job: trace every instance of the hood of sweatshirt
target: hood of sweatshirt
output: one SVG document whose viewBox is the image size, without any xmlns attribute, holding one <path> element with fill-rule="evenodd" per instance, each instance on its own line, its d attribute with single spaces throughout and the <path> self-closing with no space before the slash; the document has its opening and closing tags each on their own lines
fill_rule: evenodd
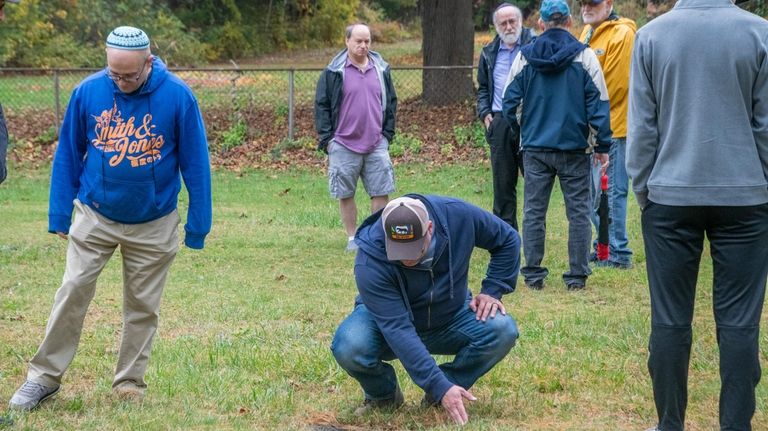
<svg viewBox="0 0 768 431">
<path fill-rule="evenodd" d="M 338 72 L 342 72 L 345 66 L 347 60 L 348 54 L 348 49 L 345 48 L 335 55 L 331 60 L 327 66 L 327 68 L 333 71 Z M 369 51 L 369 58 L 373 61 L 374 65 L 378 69 L 382 71 L 389 67 L 389 65 L 378 52 L 374 51 Z"/>
<path fill-rule="evenodd" d="M 588 46 L 580 42 L 567 31 L 559 28 L 553 28 L 546 31 L 534 40 L 533 43 L 523 46 L 521 49 L 522 54 L 530 65 L 536 70 L 542 73 L 554 73 L 563 70 L 569 66 L 574 58 Z"/>
</svg>

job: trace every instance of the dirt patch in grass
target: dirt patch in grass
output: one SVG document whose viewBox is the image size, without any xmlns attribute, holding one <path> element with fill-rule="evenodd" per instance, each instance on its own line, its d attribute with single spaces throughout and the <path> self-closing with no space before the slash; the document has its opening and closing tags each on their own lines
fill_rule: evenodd
<svg viewBox="0 0 768 431">
<path fill-rule="evenodd" d="M 329 413 L 317 412 L 313 412 L 308 415 L 308 417 L 306 421 L 307 429 L 313 431 L 363 431 L 367 429 L 351 425 L 346 425 L 339 423 L 334 414 Z"/>
<path fill-rule="evenodd" d="M 288 139 L 287 113 L 270 106 L 250 106 L 235 112 L 231 107 L 213 107 L 204 109 L 203 114 L 208 134 L 212 165 L 237 171 L 242 169 L 261 168 L 282 170 L 291 167 L 323 167 L 326 163 L 325 154 L 316 150 L 316 139 L 313 106 L 296 107 L 293 139 Z M 417 99 L 399 102 L 397 117 L 397 137 L 389 144 L 394 163 L 414 162 L 439 165 L 460 162 L 476 162 L 487 158 L 487 145 L 475 135 L 475 141 L 461 138 L 469 135 L 475 122 L 474 106 L 468 103 L 441 107 L 426 106 Z M 8 156 L 17 164 L 35 167 L 50 163 L 57 143 L 54 115 L 45 111 L 8 112 L 7 119 L 12 144 Z"/>
</svg>

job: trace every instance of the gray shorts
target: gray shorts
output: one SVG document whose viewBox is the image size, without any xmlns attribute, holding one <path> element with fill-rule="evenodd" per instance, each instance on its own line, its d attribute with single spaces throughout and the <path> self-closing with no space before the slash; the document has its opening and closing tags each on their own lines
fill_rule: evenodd
<svg viewBox="0 0 768 431">
<path fill-rule="evenodd" d="M 363 184 L 368 195 L 372 197 L 389 195 L 395 191 L 394 171 L 388 151 L 388 141 L 383 136 L 375 150 L 368 154 L 361 154 L 351 151 L 334 140 L 330 142 L 328 147 L 329 165 L 328 171 L 330 195 L 336 199 L 354 197 L 357 185 L 358 178 L 362 178 Z"/>
</svg>

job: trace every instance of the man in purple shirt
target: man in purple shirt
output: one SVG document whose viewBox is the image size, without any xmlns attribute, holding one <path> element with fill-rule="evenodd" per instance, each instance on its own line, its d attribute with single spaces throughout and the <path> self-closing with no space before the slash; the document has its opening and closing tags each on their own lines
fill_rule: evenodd
<svg viewBox="0 0 768 431">
<path fill-rule="evenodd" d="M 501 114 L 502 99 L 512 62 L 522 46 L 531 42 L 534 36 L 531 30 L 522 26 L 523 16 L 519 8 L 509 3 L 502 3 L 494 11 L 493 20 L 497 35 L 491 42 L 483 48 L 478 65 L 478 75 L 477 112 L 486 129 L 486 138 L 490 147 L 490 152 L 493 183 L 493 214 L 499 217 L 517 230 L 517 205 L 516 192 L 518 173 L 522 166 L 519 150 L 519 134 L 512 130 Z"/>
<path fill-rule="evenodd" d="M 328 177 L 331 196 L 339 200 L 341 219 L 348 237 L 347 252 L 357 250 L 354 238 L 357 222 L 357 210 L 354 197 L 359 177 L 371 199 L 371 213 L 376 212 L 388 203 L 388 195 L 395 191 L 394 173 L 388 150 L 388 145 L 394 134 L 397 97 L 391 80 L 390 67 L 378 53 L 370 50 L 371 37 L 369 28 L 363 24 L 353 24 L 346 28 L 346 48 L 337 54 L 322 73 L 316 87 L 315 112 L 315 124 L 319 139 L 318 147 L 329 155 Z"/>
</svg>

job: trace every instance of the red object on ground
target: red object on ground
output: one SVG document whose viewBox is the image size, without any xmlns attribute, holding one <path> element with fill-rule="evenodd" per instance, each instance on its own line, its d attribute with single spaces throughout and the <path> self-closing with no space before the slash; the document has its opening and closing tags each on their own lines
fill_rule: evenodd
<svg viewBox="0 0 768 431">
<path fill-rule="evenodd" d="M 600 261 L 607 261 L 609 258 L 609 229 L 610 219 L 608 201 L 608 196 L 607 192 L 608 188 L 608 176 L 604 173 L 601 177 L 601 191 L 598 211 L 599 224 L 597 250 L 597 259 Z"/>
</svg>

